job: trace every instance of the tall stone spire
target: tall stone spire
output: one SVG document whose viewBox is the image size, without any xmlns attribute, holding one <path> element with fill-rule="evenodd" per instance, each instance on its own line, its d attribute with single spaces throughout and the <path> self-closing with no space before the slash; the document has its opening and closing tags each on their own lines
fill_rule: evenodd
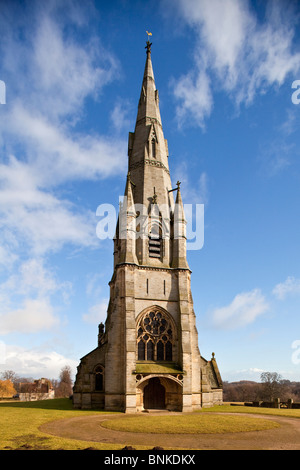
<svg viewBox="0 0 300 470">
<path fill-rule="evenodd" d="M 168 196 L 168 192 L 171 188 L 171 184 L 168 161 L 168 147 L 167 142 L 164 137 L 159 106 L 158 92 L 156 88 L 151 58 L 151 44 L 148 40 L 146 47 L 146 54 L 147 54 L 137 114 L 135 129 L 134 133 L 129 133 L 128 150 L 129 161 L 128 162 L 128 171 L 130 171 L 132 177 L 132 181 L 136 183 L 134 194 L 135 203 L 148 205 L 153 194 L 156 193 L 158 204 L 174 204 L 173 195 Z"/>
<path fill-rule="evenodd" d="M 155 119 L 161 126 L 161 119 L 159 107 L 159 103 L 158 92 L 156 88 L 152 64 L 151 55 L 151 43 L 147 40 L 146 51 L 147 55 L 142 85 L 139 103 L 138 107 L 138 111 L 136 125 L 138 125 L 143 120 L 150 118 Z"/>
<path fill-rule="evenodd" d="M 222 403 L 222 383 L 215 358 L 208 362 L 200 355 L 196 322 L 191 290 L 191 273 L 186 258 L 186 223 L 179 181 L 174 189 L 171 184 L 168 160 L 168 146 L 164 137 L 159 107 L 158 93 L 156 89 L 151 58 L 151 44 L 148 40 L 146 47 L 146 61 L 134 133 L 129 133 L 128 154 L 128 170 L 123 202 L 121 203 L 114 244 L 114 268 L 110 284 L 110 294 L 105 325 L 99 324 L 98 346 L 82 358 L 78 367 L 73 394 L 73 403 L 76 408 L 103 408 L 108 411 L 122 410 L 129 413 L 151 409 L 166 409 L 172 411 L 192 411 L 218 403 Z"/>
<path fill-rule="evenodd" d="M 174 204 L 168 161 L 168 144 L 164 136 L 160 111 L 158 93 L 155 82 L 151 57 L 151 43 L 147 40 L 146 49 L 146 59 L 134 133 L 129 133 L 128 150 L 128 170 L 135 185 L 133 193 L 134 203 L 142 205 L 143 217 L 148 217 L 154 205 L 159 209 L 154 218 L 160 221 L 154 231 L 161 231 L 154 236 L 163 237 L 162 232 L 166 235 L 164 228 L 170 226 L 170 214 L 173 210 Z M 170 267 L 172 254 L 169 248 L 169 241 L 167 238 L 164 244 L 165 248 L 155 260 L 154 250 L 155 242 L 153 238 L 153 251 L 149 257 L 148 238 L 138 237 L 136 253 L 139 263 L 157 266 L 161 263 Z M 151 216 L 149 220 L 149 236 L 154 235 L 152 231 Z"/>
</svg>

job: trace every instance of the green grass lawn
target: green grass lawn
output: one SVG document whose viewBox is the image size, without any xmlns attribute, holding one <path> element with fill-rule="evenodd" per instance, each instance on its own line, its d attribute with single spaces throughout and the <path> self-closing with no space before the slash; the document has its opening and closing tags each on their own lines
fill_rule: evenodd
<svg viewBox="0 0 300 470">
<path fill-rule="evenodd" d="M 67 399 L 55 399 L 33 402 L 14 402 L 0 403 L 0 450 L 9 449 L 22 449 L 55 450 L 59 449 L 70 450 L 84 449 L 91 447 L 98 449 L 119 449 L 125 446 L 112 445 L 83 441 L 79 441 L 57 437 L 39 431 L 39 427 L 43 424 L 50 421 L 74 417 L 80 415 L 93 415 L 104 412 L 75 410 L 73 409 L 71 400 Z"/>
<path fill-rule="evenodd" d="M 60 449 L 69 450 L 84 449 L 91 447 L 98 449 L 115 450 L 123 448 L 125 444 L 106 444 L 61 438 L 44 433 L 39 430 L 40 425 L 51 421 L 87 415 L 103 414 L 103 411 L 74 410 L 71 401 L 67 399 L 56 399 L 47 401 L 31 402 L 14 402 L 0 403 L 0 449 L 15 449 L 26 448 L 50 450 Z M 180 416 L 176 415 L 146 416 L 126 416 L 122 413 L 123 418 L 105 421 L 106 426 L 115 426 L 120 430 L 125 424 L 126 430 L 132 431 L 134 427 L 138 433 L 149 429 L 150 420 L 155 419 L 153 423 L 153 432 L 179 432 L 208 433 L 237 432 L 262 429 L 267 423 L 263 420 L 238 416 L 224 415 L 229 412 L 234 414 L 245 413 L 251 414 L 256 413 L 271 415 L 287 416 L 300 418 L 300 410 L 286 410 L 266 409 L 224 405 L 202 410 L 197 414 Z M 145 446 L 136 446 L 137 449 L 148 448 Z M 144 419 L 147 423 L 146 429 Z M 128 428 L 129 424 L 132 428 Z"/>
<path fill-rule="evenodd" d="M 212 408 L 203 408 L 198 412 L 212 412 L 239 413 L 256 414 L 269 415 L 291 417 L 296 418 L 300 418 L 300 409 L 285 409 L 287 408 L 278 409 L 258 407 L 240 406 L 232 406 L 229 404 L 223 404 L 225 405 L 210 407 Z"/>
<path fill-rule="evenodd" d="M 117 419 L 105 421 L 102 426 L 110 429 L 131 432 L 142 433 L 144 432 L 158 434 L 212 434 L 233 433 L 252 431 L 260 431 L 280 427 L 277 423 L 259 418 L 250 418 L 247 416 L 230 415 L 225 413 L 222 415 L 210 413 L 210 414 L 197 413 L 197 414 L 177 416 L 168 415 L 156 416 L 133 416 Z"/>
</svg>

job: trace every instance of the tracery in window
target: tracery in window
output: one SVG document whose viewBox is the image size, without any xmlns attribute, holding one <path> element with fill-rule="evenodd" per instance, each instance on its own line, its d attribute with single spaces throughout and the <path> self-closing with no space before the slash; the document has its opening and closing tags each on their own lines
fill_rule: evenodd
<svg viewBox="0 0 300 470">
<path fill-rule="evenodd" d="M 173 361 L 173 336 L 174 338 L 171 322 L 160 310 L 153 309 L 144 315 L 139 322 L 137 329 L 137 359 L 141 361 Z"/>
</svg>

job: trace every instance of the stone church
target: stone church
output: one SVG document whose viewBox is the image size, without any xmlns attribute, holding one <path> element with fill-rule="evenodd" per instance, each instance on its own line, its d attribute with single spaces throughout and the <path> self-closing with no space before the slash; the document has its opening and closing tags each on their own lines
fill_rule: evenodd
<svg viewBox="0 0 300 470">
<path fill-rule="evenodd" d="M 110 297 L 105 325 L 99 324 L 98 346 L 82 358 L 78 367 L 73 393 L 74 408 L 102 408 L 106 410 L 119 410 L 130 413 L 153 409 L 188 412 L 222 403 L 223 396 L 221 376 L 213 353 L 210 361 L 201 356 L 198 345 L 198 336 L 190 284 L 191 274 L 186 255 L 186 225 L 179 181 L 176 188 L 172 188 L 168 162 L 168 145 L 164 137 L 159 105 L 159 99 L 155 84 L 151 56 L 151 44 L 148 40 L 146 47 L 146 61 L 134 133 L 129 133 L 128 152 L 128 171 L 124 197 L 120 208 L 114 243 L 114 270 L 110 284 Z"/>
</svg>

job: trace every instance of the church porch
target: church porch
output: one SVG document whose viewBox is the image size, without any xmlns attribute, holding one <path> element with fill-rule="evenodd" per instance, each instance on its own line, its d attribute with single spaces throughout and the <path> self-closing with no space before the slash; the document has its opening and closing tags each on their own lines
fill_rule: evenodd
<svg viewBox="0 0 300 470">
<path fill-rule="evenodd" d="M 158 374 L 151 374 L 144 376 L 137 374 L 136 399 L 136 412 L 152 410 L 182 411 L 182 404 L 183 400 L 182 389 L 182 375 Z"/>
</svg>

